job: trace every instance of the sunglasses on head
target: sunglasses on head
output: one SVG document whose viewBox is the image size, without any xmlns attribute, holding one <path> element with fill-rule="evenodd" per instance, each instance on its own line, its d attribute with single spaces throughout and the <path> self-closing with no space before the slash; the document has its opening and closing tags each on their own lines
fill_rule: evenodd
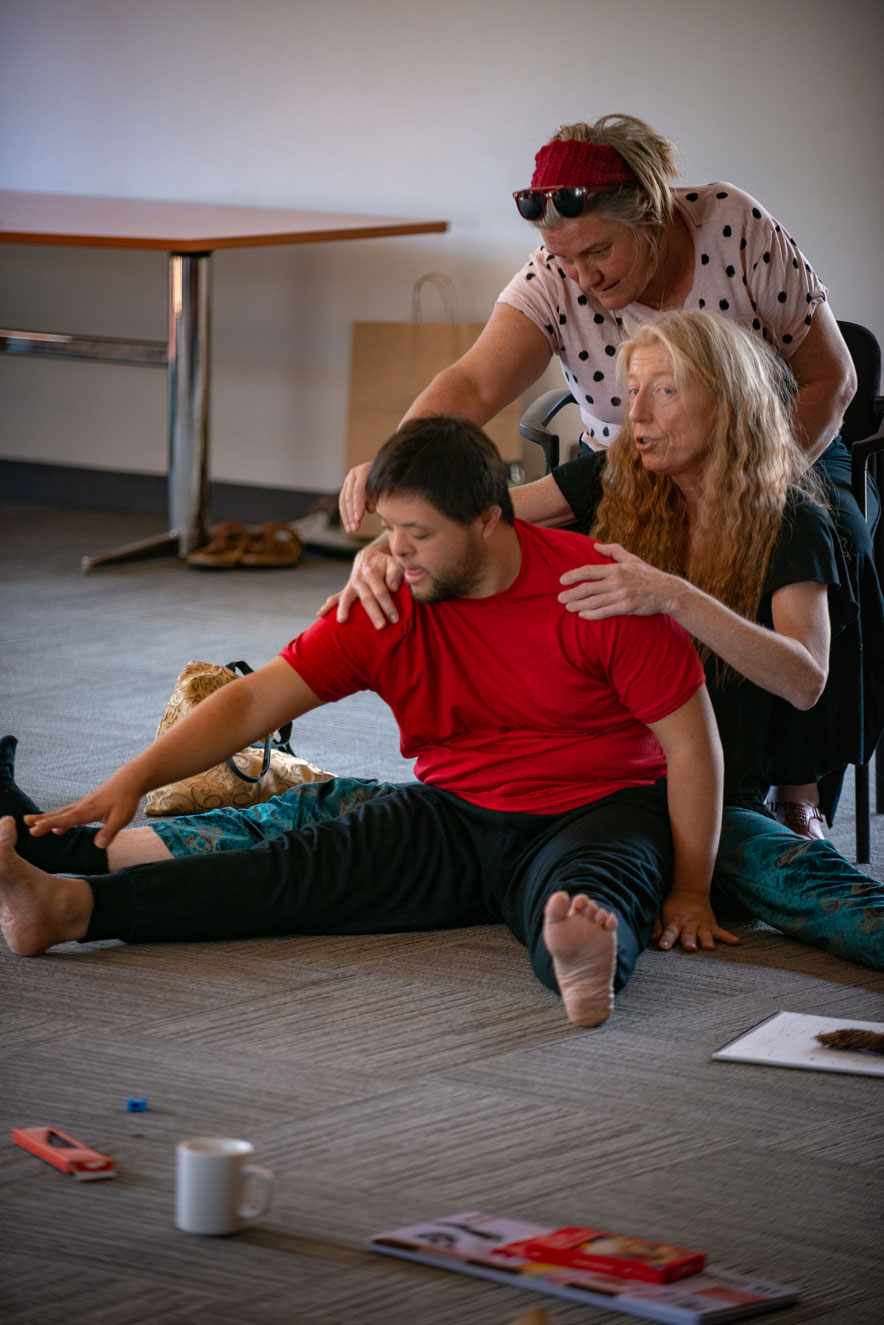
<svg viewBox="0 0 884 1325">
<path fill-rule="evenodd" d="M 520 215 L 526 220 L 535 221 L 541 217 L 548 201 L 552 201 L 554 207 L 563 218 L 572 219 L 582 215 L 591 195 L 598 192 L 598 189 L 581 186 L 521 190 L 514 192 L 513 196 Z"/>
</svg>

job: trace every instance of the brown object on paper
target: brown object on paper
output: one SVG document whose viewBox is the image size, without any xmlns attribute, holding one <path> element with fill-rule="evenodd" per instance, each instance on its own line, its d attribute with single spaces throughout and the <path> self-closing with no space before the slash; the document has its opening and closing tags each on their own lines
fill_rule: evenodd
<svg viewBox="0 0 884 1325">
<path fill-rule="evenodd" d="M 413 292 L 412 320 L 399 322 L 356 322 L 353 326 L 346 469 L 372 459 L 383 443 L 395 432 L 410 405 L 440 371 L 452 364 L 472 346 L 485 324 L 458 322 L 455 290 L 448 278 L 432 272 L 416 281 Z M 525 402 L 521 396 L 484 426 L 507 462 L 522 459 L 522 441 L 518 429 Z M 442 298 L 446 321 L 422 322 L 421 301 L 423 287 L 428 283 L 433 284 Z M 374 536 L 381 527 L 374 515 L 364 519 L 359 533 Z"/>
<path fill-rule="evenodd" d="M 852 1051 L 866 1051 L 878 1054 L 884 1054 L 884 1034 L 874 1031 L 857 1028 L 846 1028 L 819 1034 L 815 1037 L 820 1043 L 830 1048 Z"/>
</svg>

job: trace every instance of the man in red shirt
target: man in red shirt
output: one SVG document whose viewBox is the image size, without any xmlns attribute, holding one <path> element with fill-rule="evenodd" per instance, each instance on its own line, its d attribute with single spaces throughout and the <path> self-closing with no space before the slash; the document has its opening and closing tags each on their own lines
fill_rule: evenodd
<svg viewBox="0 0 884 1325">
<path fill-rule="evenodd" d="M 99 820 L 93 846 L 108 851 L 109 874 L 60 879 L 15 855 L 15 819 L 1 821 L 0 918 L 11 949 L 31 955 L 62 941 L 120 938 L 130 942 L 225 939 L 275 934 L 411 930 L 503 921 L 527 948 L 537 977 L 561 994 L 571 1021 L 596 1026 L 607 1018 L 659 916 L 664 948 L 679 940 L 688 951 L 737 940 L 717 925 L 708 897 L 720 823 L 722 759 L 700 663 L 688 635 L 666 616 L 625 616 L 589 623 L 556 602 L 559 576 L 576 561 L 603 560 L 583 536 L 514 522 L 504 466 L 491 442 L 472 424 L 446 417 L 414 420 L 388 441 L 371 468 L 370 491 L 404 575 L 396 624 L 379 633 L 359 607 L 346 625 L 324 616 L 264 668 L 219 690 L 92 793 L 63 811 L 27 817 L 34 837 Z M 120 833 L 148 790 L 202 770 L 320 704 L 361 690 L 372 689 L 390 703 L 418 780 L 337 818 L 270 838 L 249 849 L 173 859 L 151 828 Z"/>
</svg>

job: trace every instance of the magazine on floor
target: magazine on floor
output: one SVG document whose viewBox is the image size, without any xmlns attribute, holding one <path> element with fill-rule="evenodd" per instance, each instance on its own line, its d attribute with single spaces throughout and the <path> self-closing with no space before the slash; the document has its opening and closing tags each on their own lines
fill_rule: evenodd
<svg viewBox="0 0 884 1325">
<path fill-rule="evenodd" d="M 555 1230 L 480 1212 L 468 1212 L 430 1220 L 374 1235 L 367 1244 L 372 1251 L 440 1268 L 465 1273 L 517 1287 L 672 1325 L 712 1325 L 716 1322 L 736 1320 L 793 1303 L 799 1295 L 794 1288 L 713 1266 L 672 1282 L 648 1282 L 590 1270 L 538 1261 L 510 1249 L 510 1245 L 547 1237 Z"/>
</svg>

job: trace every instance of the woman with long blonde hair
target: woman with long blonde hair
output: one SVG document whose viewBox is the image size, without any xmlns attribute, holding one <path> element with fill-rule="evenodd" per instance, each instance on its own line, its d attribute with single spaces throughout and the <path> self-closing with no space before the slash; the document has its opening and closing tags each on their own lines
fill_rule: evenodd
<svg viewBox="0 0 884 1325">
<path fill-rule="evenodd" d="M 818 705 L 829 675 L 830 645 L 856 617 L 841 545 L 821 500 L 820 488 L 791 438 L 788 411 L 788 382 L 781 364 L 760 342 L 732 322 L 704 312 L 670 312 L 643 326 L 621 347 L 620 366 L 628 402 L 624 426 L 608 451 L 561 467 L 554 476 L 569 513 L 611 559 L 607 565 L 569 571 L 560 601 L 589 620 L 629 612 L 667 612 L 692 633 L 705 663 L 725 748 L 730 793 L 740 803 L 760 808 L 771 782 L 813 783 L 843 761 L 831 708 L 840 704 L 844 678 L 836 674 L 818 715 L 808 712 Z"/>
<path fill-rule="evenodd" d="M 789 390 L 788 370 L 758 341 L 716 316 L 700 313 L 663 315 L 656 322 L 643 324 L 621 351 L 627 374 L 631 358 L 638 347 L 655 348 L 668 357 L 676 389 L 683 390 L 689 377 L 706 391 L 715 407 L 698 465 L 704 476 L 699 492 L 693 484 L 687 493 L 662 469 L 647 468 L 636 445 L 635 422 L 631 409 L 618 436 L 607 451 L 603 490 L 592 533 L 603 541 L 617 541 L 661 569 L 678 574 L 745 617 L 755 618 L 771 551 L 779 534 L 791 485 L 798 485 L 821 501 L 821 487 L 812 477 L 792 436 L 783 397 Z M 783 382 L 777 394 L 770 392 L 771 378 Z"/>
</svg>

